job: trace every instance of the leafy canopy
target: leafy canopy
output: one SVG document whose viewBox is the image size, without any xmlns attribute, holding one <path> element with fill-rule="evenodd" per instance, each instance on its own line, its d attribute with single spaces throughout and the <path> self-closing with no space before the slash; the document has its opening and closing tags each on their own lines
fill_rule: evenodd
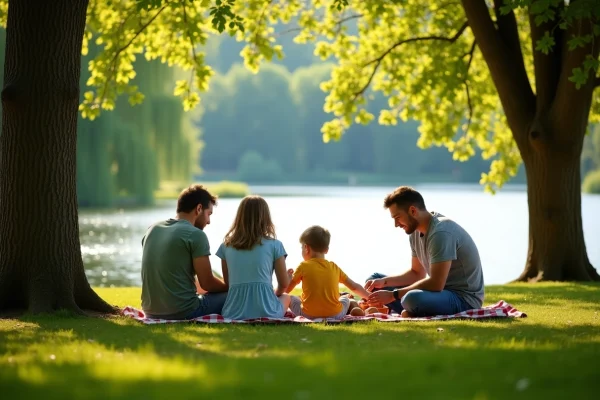
<svg viewBox="0 0 600 400">
<path fill-rule="evenodd" d="M 237 0 L 90 0 L 83 49 L 84 55 L 92 41 L 104 49 L 89 65 L 91 76 L 80 108 L 84 118 L 95 119 L 102 109 L 113 110 L 117 96 L 127 95 L 131 104 L 139 104 L 144 98 L 138 87 L 129 84 L 135 76 L 133 63 L 141 53 L 149 60 L 157 59 L 190 72 L 189 79 L 176 82 L 173 94 L 182 98 L 184 110 L 190 110 L 200 102 L 200 92 L 207 90 L 213 71 L 205 62 L 202 47 L 210 36 L 226 32 L 247 44 L 241 54 L 247 68 L 256 73 L 263 62 L 284 57 L 284 50 L 276 41 L 281 34 L 294 34 L 296 43 L 314 43 L 316 53 L 324 60 L 333 59 L 336 64 L 329 79 L 320 86 L 328 94 L 323 108 L 334 117 L 322 126 L 323 140 L 338 140 L 352 123 L 368 124 L 375 120 L 385 126 L 412 119 L 420 121 L 419 147 L 446 146 L 456 160 L 468 160 L 479 149 L 483 158 L 491 160 L 490 171 L 481 176 L 487 190 L 494 191 L 516 174 L 521 158 L 509 128 L 488 69 L 466 20 L 460 1 L 433 1 L 426 8 L 422 0 Z M 505 0 L 502 13 L 515 11 L 524 59 L 530 81 L 534 81 L 532 51 L 552 52 L 555 44 L 550 30 L 532 46 L 527 11 L 531 12 L 537 25 L 557 19 L 559 23 L 551 29 L 566 29 L 569 25 L 585 19 L 594 25 L 593 34 L 570 37 L 567 46 L 571 51 L 600 37 L 600 1 L 581 0 L 570 3 L 564 0 Z M 599 61 L 589 56 L 583 64 L 572 71 L 571 81 L 578 86 L 595 77 Z M 367 111 L 366 106 L 376 92 L 380 92 L 388 98 L 388 107 L 374 114 Z M 600 103 L 596 94 L 593 102 L 592 121 L 599 121 Z M 7 0 L 0 0 L 0 23 L 6 23 Z M 493 5 L 488 1 L 491 15 Z"/>
</svg>

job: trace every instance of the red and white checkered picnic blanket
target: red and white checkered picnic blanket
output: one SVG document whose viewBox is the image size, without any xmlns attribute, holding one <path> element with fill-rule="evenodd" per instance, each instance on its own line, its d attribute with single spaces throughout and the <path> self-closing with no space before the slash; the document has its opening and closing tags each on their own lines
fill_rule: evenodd
<svg viewBox="0 0 600 400">
<path fill-rule="evenodd" d="M 403 318 L 396 314 L 386 314 L 378 313 L 367 316 L 347 316 L 342 319 L 324 318 L 313 319 L 313 320 L 300 316 L 296 316 L 292 313 L 288 311 L 283 318 L 260 318 L 241 320 L 234 320 L 225 318 L 217 314 L 212 314 L 188 320 L 171 320 L 147 318 L 142 310 L 137 309 L 130 306 L 125 307 L 122 311 L 122 315 L 132 318 L 144 324 L 153 324 L 190 322 L 199 323 L 267 323 L 271 324 L 294 323 L 313 323 L 317 322 L 338 323 L 344 323 L 374 320 L 385 322 L 416 321 L 425 321 L 455 319 L 470 319 L 503 318 L 507 317 L 516 318 L 522 318 L 528 316 L 523 312 L 519 311 L 506 302 L 502 300 L 491 306 L 466 311 L 451 315 L 440 315 L 428 317 L 414 318 Z"/>
</svg>

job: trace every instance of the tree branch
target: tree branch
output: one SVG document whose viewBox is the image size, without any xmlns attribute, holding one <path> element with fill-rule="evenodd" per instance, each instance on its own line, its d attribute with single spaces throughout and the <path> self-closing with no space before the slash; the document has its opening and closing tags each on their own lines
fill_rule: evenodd
<svg viewBox="0 0 600 400">
<path fill-rule="evenodd" d="M 516 18 L 513 10 L 506 14 L 501 14 L 500 8 L 506 0 L 494 0 L 494 8 L 498 33 L 507 47 L 523 63 L 523 57 L 520 45 L 520 40 Z"/>
<path fill-rule="evenodd" d="M 354 94 L 352 101 L 356 100 L 360 95 L 361 97 L 370 85 L 383 60 L 388 55 L 401 45 L 408 43 L 422 41 L 430 41 L 434 40 L 441 41 L 445 41 L 453 44 L 462 34 L 468 26 L 468 22 L 464 22 L 457 32 L 451 37 L 447 37 L 435 35 L 410 38 L 401 40 L 395 43 L 382 53 L 381 55 L 365 64 L 363 68 L 372 64 L 375 64 L 370 74 L 366 84 L 356 92 Z"/>
<path fill-rule="evenodd" d="M 189 90 L 188 92 L 188 96 L 192 89 L 193 84 L 193 80 L 196 70 L 196 63 L 197 57 L 194 43 L 193 38 L 189 30 L 187 19 L 187 12 L 185 2 L 186 1 L 182 2 L 184 23 L 186 26 L 186 30 L 190 43 L 193 58 L 194 62 L 190 75 L 190 80 L 188 86 Z"/>
<path fill-rule="evenodd" d="M 585 71 L 584 62 L 588 56 L 597 61 L 600 51 L 600 46 L 592 40 L 584 45 L 564 52 L 554 101 L 548 114 L 552 117 L 552 123 L 557 132 L 562 132 L 564 136 L 559 141 L 568 141 L 574 139 L 582 139 L 587 126 L 594 88 L 598 83 L 598 79 L 593 72 L 589 74 L 586 83 L 579 88 L 570 79 L 575 68 L 580 68 Z M 582 18 L 576 20 L 569 26 L 564 34 L 565 40 L 577 36 L 593 35 L 593 24 L 590 24 L 588 19 Z M 562 117 L 569 116 L 569 118 Z"/>
<path fill-rule="evenodd" d="M 600 86 L 600 77 L 596 77 L 594 81 L 594 88 L 596 88 Z"/>
<path fill-rule="evenodd" d="M 470 94 L 470 91 L 468 81 L 468 76 L 470 68 L 473 58 L 476 47 L 476 40 L 474 40 L 470 50 L 467 54 L 469 57 L 467 65 L 464 82 L 466 94 L 467 96 L 467 100 L 469 111 L 467 126 L 465 130 L 465 135 L 467 135 L 470 127 L 473 115 L 473 106 Z"/>
<path fill-rule="evenodd" d="M 560 73 L 560 66 L 562 57 L 563 45 L 563 38 L 562 29 L 556 29 L 558 22 L 554 20 L 543 23 L 537 26 L 535 22 L 535 16 L 531 12 L 531 6 L 529 12 L 529 20 L 533 53 L 535 75 L 536 95 L 537 99 L 536 103 L 537 113 L 547 112 L 553 101 L 556 93 L 556 89 Z M 555 41 L 555 45 L 551 51 L 547 55 L 540 51 L 535 50 L 537 43 L 544 35 L 549 30 Z"/>
<path fill-rule="evenodd" d="M 462 0 L 463 7 L 472 31 L 489 69 L 510 127 L 520 149 L 526 149 L 527 129 L 535 114 L 535 96 L 532 90 L 524 65 L 522 54 L 514 51 L 514 30 L 516 26 L 514 15 L 507 18 L 502 17 L 498 23 L 503 32 L 501 35 L 495 28 L 485 1 Z"/>
<path fill-rule="evenodd" d="M 108 76 L 104 86 L 99 106 L 101 106 L 105 98 L 106 94 L 107 87 L 109 86 L 115 71 L 115 64 L 120 54 L 129 47 L 146 28 L 165 10 L 168 5 L 167 1 L 154 15 L 154 16 L 145 23 L 140 28 L 129 41 L 127 44 L 117 50 L 110 63 L 109 75 Z"/>
<path fill-rule="evenodd" d="M 363 14 L 354 14 L 349 16 L 339 19 L 341 20 L 336 21 L 335 25 L 337 29 L 338 34 L 343 24 L 344 23 L 350 20 L 357 19 L 363 17 Z M 276 36 L 282 36 L 288 33 L 297 32 L 301 31 L 305 28 L 299 27 L 295 27 L 297 28 L 291 28 L 283 31 L 277 34 L 279 35 Z"/>
</svg>

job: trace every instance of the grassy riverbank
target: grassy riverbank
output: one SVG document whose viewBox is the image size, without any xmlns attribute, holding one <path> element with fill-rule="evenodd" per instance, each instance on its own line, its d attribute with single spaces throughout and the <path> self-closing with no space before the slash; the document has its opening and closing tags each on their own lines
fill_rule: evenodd
<svg viewBox="0 0 600 400">
<path fill-rule="evenodd" d="M 0 320 L 0 391 L 7 398 L 99 398 L 148 399 L 169 398 L 280 398 L 303 399 L 372 398 L 507 399 L 592 398 L 600 388 L 600 285 L 566 284 L 518 285 L 487 287 L 487 304 L 503 299 L 529 314 L 527 318 L 512 320 L 379 323 L 374 322 L 335 326 L 321 324 L 273 326 L 203 325 L 185 324 L 146 326 L 121 317 L 110 319 L 75 318 L 67 316 L 25 316 L 21 318 Z M 113 304 L 139 306 L 140 288 L 109 288 L 97 291 Z"/>
</svg>

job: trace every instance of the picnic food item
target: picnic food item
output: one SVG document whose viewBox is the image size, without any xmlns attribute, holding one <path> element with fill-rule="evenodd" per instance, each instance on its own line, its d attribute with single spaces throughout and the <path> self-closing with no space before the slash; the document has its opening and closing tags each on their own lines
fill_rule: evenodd
<svg viewBox="0 0 600 400">
<path fill-rule="evenodd" d="M 363 299 L 358 302 L 358 306 L 363 310 L 365 310 L 369 308 L 369 306 L 367 302 Z"/>
<path fill-rule="evenodd" d="M 371 314 L 377 313 L 388 314 L 389 310 L 388 307 L 384 306 L 380 307 L 368 307 L 365 311 L 366 315 Z"/>
<path fill-rule="evenodd" d="M 350 313 L 351 316 L 363 316 L 365 315 L 365 311 L 359 307 L 356 307 L 352 309 Z"/>
</svg>

